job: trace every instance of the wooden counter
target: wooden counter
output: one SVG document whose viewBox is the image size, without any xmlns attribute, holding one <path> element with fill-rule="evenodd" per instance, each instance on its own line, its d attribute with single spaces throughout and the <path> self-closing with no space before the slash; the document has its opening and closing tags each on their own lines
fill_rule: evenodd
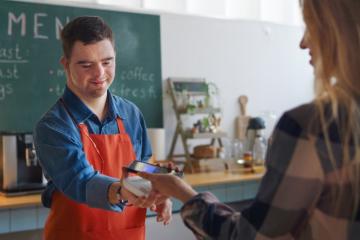
<svg viewBox="0 0 360 240">
<path fill-rule="evenodd" d="M 0 209 L 1 209 L 8 208 L 6 209 L 13 208 L 18 208 L 32 206 L 38 206 L 42 205 L 41 202 L 41 195 L 39 194 L 35 194 L 31 195 L 19 196 L 10 197 L 0 196 Z"/>
<path fill-rule="evenodd" d="M 191 174 L 187 174 L 184 176 L 184 180 L 192 186 L 195 187 L 214 185 L 241 182 L 247 181 L 260 180 L 262 177 L 264 173 L 262 169 L 255 172 L 257 173 L 248 173 L 244 174 L 242 173 L 222 171 L 216 172 L 201 173 Z"/>
<path fill-rule="evenodd" d="M 196 191 L 201 192 L 209 191 L 215 195 L 220 201 L 225 203 L 230 202 L 235 202 L 253 198 L 257 193 L 260 180 L 263 175 L 262 171 L 255 170 L 259 173 L 241 173 L 237 171 L 214 171 L 191 174 L 185 174 L 184 179 L 195 188 Z M 0 234 L 5 233 L 23 231 L 27 230 L 42 229 L 49 213 L 49 209 L 42 206 L 40 194 L 31 195 L 8 197 L 0 196 Z M 173 212 L 179 212 L 182 206 L 182 203 L 175 199 L 172 199 L 173 203 Z M 154 212 L 149 212 L 148 217 L 152 216 Z"/>
<path fill-rule="evenodd" d="M 185 174 L 184 180 L 194 187 L 198 187 L 216 185 L 231 183 L 250 181 L 255 180 L 259 180 L 263 175 L 262 171 L 258 171 L 261 173 L 252 173 L 242 174 L 234 172 L 219 171 L 217 172 L 212 172 L 189 174 Z M 20 196 L 8 197 L 0 196 L 0 209 L 18 208 L 22 207 L 35 206 L 41 206 L 41 198 L 40 194 L 35 194 L 33 195 Z"/>
</svg>

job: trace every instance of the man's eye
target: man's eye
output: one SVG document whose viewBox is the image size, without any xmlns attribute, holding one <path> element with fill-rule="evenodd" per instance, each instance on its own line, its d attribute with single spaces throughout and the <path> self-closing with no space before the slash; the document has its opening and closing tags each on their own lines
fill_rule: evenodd
<svg viewBox="0 0 360 240">
<path fill-rule="evenodd" d="M 91 66 L 91 64 L 82 64 L 81 66 L 84 68 L 90 68 Z"/>
<path fill-rule="evenodd" d="M 107 66 L 105 65 L 110 65 L 111 64 L 111 60 L 107 60 L 109 61 L 105 61 L 104 60 L 103 65 Z"/>
</svg>

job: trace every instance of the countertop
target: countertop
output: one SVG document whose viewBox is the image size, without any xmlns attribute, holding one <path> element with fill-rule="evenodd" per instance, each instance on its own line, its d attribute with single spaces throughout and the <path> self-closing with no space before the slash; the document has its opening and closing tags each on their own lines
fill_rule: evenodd
<svg viewBox="0 0 360 240">
<path fill-rule="evenodd" d="M 185 174 L 184 180 L 194 187 L 232 183 L 245 181 L 260 180 L 264 173 L 263 169 L 258 169 L 253 173 L 240 173 L 236 171 L 226 171 L 206 172 L 190 174 Z M 41 194 L 34 194 L 32 195 L 18 196 L 10 197 L 0 196 L 0 210 L 2 209 L 17 208 L 35 206 L 41 206 Z"/>
<path fill-rule="evenodd" d="M 31 194 L 33 195 L 15 196 L 10 197 L 0 196 L 0 210 L 2 209 L 17 208 L 34 206 L 38 206 L 42 205 L 41 202 L 41 195 L 39 194 Z"/>
</svg>

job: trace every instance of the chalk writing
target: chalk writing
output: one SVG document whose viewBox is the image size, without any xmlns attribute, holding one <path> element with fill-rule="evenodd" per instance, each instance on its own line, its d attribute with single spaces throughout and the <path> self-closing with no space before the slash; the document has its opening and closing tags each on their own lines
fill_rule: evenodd
<svg viewBox="0 0 360 240">
<path fill-rule="evenodd" d="M 127 71 L 122 71 L 120 75 L 121 80 L 130 81 L 146 81 L 153 82 L 155 77 L 153 73 L 148 73 L 143 70 L 143 67 L 136 66 L 136 67 Z"/>
<path fill-rule="evenodd" d="M 16 44 L 14 48 L 7 48 L 1 47 L 0 50 L 0 60 L 22 60 L 23 58 L 20 53 L 21 53 L 21 51 L 18 44 Z"/>
<path fill-rule="evenodd" d="M 6 97 L 6 96 L 11 94 L 13 93 L 13 89 L 12 84 L 8 83 L 4 84 L 0 84 L 0 101 L 3 101 Z"/>
<path fill-rule="evenodd" d="M 49 90 L 50 93 L 54 93 L 57 96 L 62 96 L 65 88 L 65 86 L 58 84 L 56 84 L 55 87 L 50 87 Z"/>
<path fill-rule="evenodd" d="M 39 18 L 41 17 L 45 17 L 48 15 L 44 13 L 35 13 L 34 16 L 34 38 L 44 39 L 48 39 L 48 36 L 44 35 L 41 35 L 40 32 L 39 33 L 41 27 L 43 27 L 43 25 L 40 21 Z"/>
<path fill-rule="evenodd" d="M 7 48 L 3 47 L 0 48 L 0 79 L 5 80 L 15 79 L 19 79 L 19 75 L 18 64 L 21 64 L 28 63 L 28 60 L 24 59 L 23 56 L 21 49 L 17 43 L 15 47 L 11 47 Z"/>
<path fill-rule="evenodd" d="M 20 36 L 25 37 L 27 33 L 27 16 L 25 13 L 21 13 L 18 15 L 12 12 L 8 12 L 8 26 L 7 33 L 10 37 L 15 34 L 14 28 L 15 29 L 19 28 L 20 32 Z M 33 14 L 33 31 L 32 37 L 35 39 L 42 39 L 46 40 L 50 37 L 44 33 L 46 27 L 44 23 L 48 17 L 48 14 L 40 12 Z M 69 16 L 65 17 L 65 23 L 60 18 L 55 16 L 54 19 L 55 38 L 60 40 L 60 33 L 64 25 L 70 21 Z"/>
<path fill-rule="evenodd" d="M 16 17 L 12 12 L 9 12 L 8 15 L 8 34 L 10 37 L 13 33 L 13 23 L 15 23 L 17 24 L 21 22 L 21 36 L 25 36 L 26 32 L 26 18 L 25 13 L 21 13 L 20 16 Z"/>
<path fill-rule="evenodd" d="M 18 69 L 16 64 L 12 64 L 14 65 L 6 66 L 1 66 L 0 64 L 0 79 L 19 79 Z"/>
<path fill-rule="evenodd" d="M 115 88 L 111 91 L 125 98 L 134 98 L 145 99 L 157 98 L 157 94 L 156 94 L 154 86 L 140 88 L 128 87 L 124 84 L 121 84 L 119 89 Z"/>
<path fill-rule="evenodd" d="M 65 75 L 65 71 L 62 69 L 58 69 L 56 72 L 57 77 L 64 77 Z"/>
</svg>

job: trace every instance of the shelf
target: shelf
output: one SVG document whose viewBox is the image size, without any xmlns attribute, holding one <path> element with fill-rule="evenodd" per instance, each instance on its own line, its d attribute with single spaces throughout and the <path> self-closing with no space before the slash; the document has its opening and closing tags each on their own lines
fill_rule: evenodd
<svg viewBox="0 0 360 240">
<path fill-rule="evenodd" d="M 190 131 L 186 131 L 186 136 L 187 138 L 200 139 L 218 138 L 219 138 L 228 136 L 227 135 L 226 132 L 219 132 L 213 133 L 209 132 L 199 133 L 193 133 Z"/>
<path fill-rule="evenodd" d="M 219 116 L 222 112 L 221 108 L 217 107 L 219 105 L 210 104 L 208 84 L 203 78 L 169 78 L 168 81 L 169 92 L 173 103 L 173 108 L 175 112 L 177 123 L 175 131 L 168 156 L 168 159 L 172 159 L 175 155 L 174 154 L 177 138 L 180 136 L 184 150 L 184 155 L 187 160 L 185 162 L 185 168 L 189 168 L 191 172 L 193 172 L 195 163 L 191 161 L 191 156 L 187 142 L 190 139 L 212 139 L 210 144 L 215 146 L 216 141 L 221 148 L 222 146 L 222 138 L 228 135 L 224 132 L 220 131 L 215 133 L 211 132 L 206 132 L 194 133 L 189 129 L 184 128 L 183 119 L 184 115 L 191 116 L 191 118 L 196 115 L 198 115 L 197 122 L 193 124 L 195 130 L 214 129 L 218 130 L 220 124 L 220 120 Z M 184 95 L 184 90 L 186 90 L 186 95 Z M 204 115 L 209 115 L 205 119 Z M 199 99 L 195 97 L 199 95 Z"/>
<path fill-rule="evenodd" d="M 183 109 L 185 108 L 178 109 L 178 112 L 181 114 L 191 114 L 189 115 L 196 114 L 209 114 L 220 113 L 222 109 L 218 108 L 206 107 L 208 108 L 196 108 L 193 110 Z"/>
</svg>

